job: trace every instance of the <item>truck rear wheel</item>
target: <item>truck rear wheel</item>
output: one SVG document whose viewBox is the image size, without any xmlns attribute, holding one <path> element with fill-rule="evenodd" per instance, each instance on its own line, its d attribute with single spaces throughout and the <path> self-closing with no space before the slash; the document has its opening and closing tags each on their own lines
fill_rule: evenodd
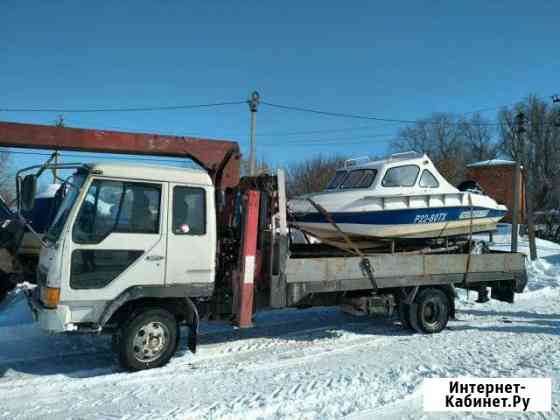
<svg viewBox="0 0 560 420">
<path fill-rule="evenodd" d="M 173 314 L 164 309 L 152 308 L 135 314 L 122 325 L 114 338 L 114 344 L 117 350 L 121 365 L 128 370 L 135 371 L 163 366 L 167 363 L 176 351 L 179 338 L 179 330 L 177 322 Z"/>
<path fill-rule="evenodd" d="M 446 326 L 449 318 L 450 308 L 449 300 L 445 293 L 438 289 L 433 288 L 429 288 L 421 291 L 415 299 L 416 313 L 416 322 L 411 324 L 420 332 L 429 333 L 437 333 L 443 330 Z"/>
</svg>

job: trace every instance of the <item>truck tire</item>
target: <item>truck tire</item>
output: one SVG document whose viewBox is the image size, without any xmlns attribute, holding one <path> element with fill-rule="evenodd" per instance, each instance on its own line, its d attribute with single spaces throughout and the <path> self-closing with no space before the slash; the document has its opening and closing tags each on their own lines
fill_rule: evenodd
<svg viewBox="0 0 560 420">
<path fill-rule="evenodd" d="M 437 333 L 443 330 L 446 326 L 449 318 L 450 308 L 449 300 L 445 293 L 438 289 L 432 288 L 421 290 L 415 299 L 416 313 L 416 323 L 411 323 L 419 332 L 428 333 Z"/>
<path fill-rule="evenodd" d="M 113 344 L 116 348 L 121 365 L 127 370 L 135 371 L 163 366 L 167 363 L 176 351 L 179 339 L 179 328 L 175 317 L 167 310 L 160 308 L 150 308 L 140 312 L 134 313 L 121 327 L 115 334 Z"/>
</svg>

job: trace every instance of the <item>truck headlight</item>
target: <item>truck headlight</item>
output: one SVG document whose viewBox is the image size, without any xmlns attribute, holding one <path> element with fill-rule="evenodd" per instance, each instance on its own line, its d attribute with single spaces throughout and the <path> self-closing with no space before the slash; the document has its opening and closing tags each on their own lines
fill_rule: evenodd
<svg viewBox="0 0 560 420">
<path fill-rule="evenodd" d="M 56 308 L 60 300 L 60 288 L 42 287 L 41 290 L 41 300 L 45 307 L 52 309 Z"/>
</svg>

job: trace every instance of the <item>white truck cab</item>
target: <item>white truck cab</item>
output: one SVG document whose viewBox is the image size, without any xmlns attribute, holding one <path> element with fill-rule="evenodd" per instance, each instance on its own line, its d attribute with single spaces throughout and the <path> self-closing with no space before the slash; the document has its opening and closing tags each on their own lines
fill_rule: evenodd
<svg viewBox="0 0 560 420">
<path fill-rule="evenodd" d="M 143 307 L 156 299 L 167 298 L 172 314 L 181 306 L 184 320 L 196 333 L 197 315 L 192 299 L 209 297 L 213 294 L 216 254 L 216 216 L 213 184 L 208 174 L 202 170 L 156 166 L 96 163 L 80 166 L 67 183 L 68 192 L 44 239 L 37 272 L 38 287 L 31 297 L 32 308 L 44 330 L 57 332 L 102 330 L 120 316 L 128 303 L 143 301 Z M 178 335 L 176 324 L 165 325 L 169 314 L 162 314 L 159 305 L 159 321 L 147 322 L 136 329 L 136 341 L 132 340 L 135 356 L 127 363 L 130 368 L 145 368 L 146 364 L 157 363 L 170 340 L 175 340 Z M 128 305 L 126 320 L 136 310 L 135 305 Z"/>
</svg>

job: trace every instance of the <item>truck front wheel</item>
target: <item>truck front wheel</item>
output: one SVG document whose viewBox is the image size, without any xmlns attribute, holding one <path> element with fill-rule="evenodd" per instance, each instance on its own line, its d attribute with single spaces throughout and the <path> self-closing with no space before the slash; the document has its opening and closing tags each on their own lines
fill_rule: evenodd
<svg viewBox="0 0 560 420">
<path fill-rule="evenodd" d="M 153 308 L 135 314 L 125 322 L 115 334 L 114 341 L 121 365 L 130 371 L 136 371 L 165 365 L 175 353 L 179 339 L 179 328 L 175 318 L 167 309 Z"/>
</svg>

